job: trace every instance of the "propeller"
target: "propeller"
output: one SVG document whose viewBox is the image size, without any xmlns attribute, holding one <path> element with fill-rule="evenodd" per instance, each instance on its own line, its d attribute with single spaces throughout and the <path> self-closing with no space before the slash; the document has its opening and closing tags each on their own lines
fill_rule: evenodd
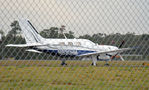
<svg viewBox="0 0 149 90">
<path fill-rule="evenodd" d="M 120 48 L 124 45 L 125 41 L 123 40 L 119 46 L 118 48 Z M 116 55 L 111 56 L 111 59 L 114 59 L 119 53 L 114 54 Z"/>
<path fill-rule="evenodd" d="M 123 40 L 119 46 L 118 48 L 120 48 L 124 45 L 125 41 Z"/>
</svg>

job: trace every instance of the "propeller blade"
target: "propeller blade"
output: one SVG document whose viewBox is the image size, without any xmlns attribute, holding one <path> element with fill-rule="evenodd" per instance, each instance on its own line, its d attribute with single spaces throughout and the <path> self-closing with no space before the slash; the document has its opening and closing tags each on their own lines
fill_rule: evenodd
<svg viewBox="0 0 149 90">
<path fill-rule="evenodd" d="M 125 41 L 123 40 L 121 44 L 120 44 L 118 48 L 120 48 L 124 45 Z M 120 53 L 117 53 L 110 58 L 113 59 Z"/>
<path fill-rule="evenodd" d="M 124 45 L 125 41 L 122 41 L 122 42 L 119 46 L 118 48 L 120 48 Z"/>
<path fill-rule="evenodd" d="M 124 59 L 120 54 L 120 58 L 123 62 L 124 60 Z"/>
<path fill-rule="evenodd" d="M 110 58 L 113 59 L 120 53 L 115 54 L 115 55 Z"/>
</svg>

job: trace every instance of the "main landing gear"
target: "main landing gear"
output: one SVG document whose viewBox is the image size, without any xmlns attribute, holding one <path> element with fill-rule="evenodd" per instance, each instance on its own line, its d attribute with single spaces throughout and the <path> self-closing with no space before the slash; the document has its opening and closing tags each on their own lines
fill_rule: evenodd
<svg viewBox="0 0 149 90">
<path fill-rule="evenodd" d="M 97 58 L 95 55 L 92 55 L 91 57 L 93 61 L 91 65 L 94 66 L 96 66 Z"/>
<path fill-rule="evenodd" d="M 103 65 L 105 66 L 109 66 L 110 65 L 107 60 L 105 64 Z"/>
<path fill-rule="evenodd" d="M 63 59 L 61 65 L 64 66 L 68 64 L 66 62 L 65 64 L 65 59 L 64 61 Z"/>
</svg>

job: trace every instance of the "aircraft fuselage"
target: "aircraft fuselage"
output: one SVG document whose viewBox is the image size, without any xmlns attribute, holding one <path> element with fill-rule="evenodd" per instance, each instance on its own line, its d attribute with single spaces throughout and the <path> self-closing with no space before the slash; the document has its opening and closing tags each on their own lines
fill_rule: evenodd
<svg viewBox="0 0 149 90">
<path fill-rule="evenodd" d="M 99 45 L 94 43 L 89 40 L 85 39 L 45 39 L 45 41 L 41 43 L 46 44 L 48 45 L 46 46 L 39 46 L 35 48 L 33 49 L 35 49 L 42 52 L 50 53 L 59 55 L 72 56 L 76 56 L 84 54 L 92 53 L 97 52 L 104 51 L 117 50 L 118 48 L 114 46 L 106 45 Z M 116 53 L 109 53 L 110 55 L 114 55 Z M 50 45 L 52 44 L 53 46 Z"/>
</svg>

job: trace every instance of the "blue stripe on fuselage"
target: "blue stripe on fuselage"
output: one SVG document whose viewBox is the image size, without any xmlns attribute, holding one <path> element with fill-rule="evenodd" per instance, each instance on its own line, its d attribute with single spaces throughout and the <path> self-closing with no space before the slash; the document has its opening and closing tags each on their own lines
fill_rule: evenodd
<svg viewBox="0 0 149 90">
<path fill-rule="evenodd" d="M 95 51 L 83 50 L 77 50 L 77 52 L 78 54 L 76 55 L 80 55 L 90 53 L 97 52 Z"/>
<path fill-rule="evenodd" d="M 78 56 L 84 54 L 96 52 L 97 51 L 84 50 L 63 50 L 65 51 L 63 52 L 67 51 L 66 56 Z M 55 55 L 55 54 L 58 55 L 62 55 L 60 54 L 64 55 L 64 53 L 63 54 L 58 51 L 60 50 L 48 50 L 44 49 L 46 50 L 42 50 L 35 48 L 33 49 L 46 53 L 51 53 Z M 77 52 L 74 54 L 72 54 L 72 52 Z M 70 53 L 71 53 L 71 54 L 70 55 Z"/>
</svg>

